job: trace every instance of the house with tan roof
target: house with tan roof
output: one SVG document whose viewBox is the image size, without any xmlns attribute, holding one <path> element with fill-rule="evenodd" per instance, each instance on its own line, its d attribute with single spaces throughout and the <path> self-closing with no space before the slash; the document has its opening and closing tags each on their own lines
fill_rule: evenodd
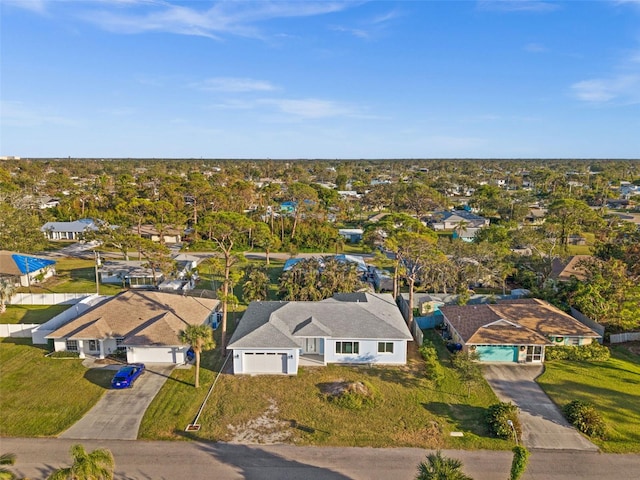
<svg viewBox="0 0 640 480">
<path fill-rule="evenodd" d="M 490 362 L 539 363 L 544 361 L 545 348 L 562 345 L 586 345 L 596 340 L 601 340 L 601 335 L 591 329 L 573 317 L 544 301 L 537 299 L 502 300 L 496 304 L 489 304 L 440 307 L 446 329 L 454 343 L 460 343 L 465 350 L 478 352 L 481 361 Z"/>
<path fill-rule="evenodd" d="M 0 250 L 0 278 L 6 278 L 16 285 L 26 287 L 44 280 L 55 274 L 55 261 L 46 258 L 36 257 L 10 251 Z"/>
<path fill-rule="evenodd" d="M 560 281 L 568 282 L 573 277 L 580 281 L 584 281 L 586 278 L 586 271 L 580 262 L 588 261 L 595 258 L 591 255 L 574 255 L 564 260 L 560 258 L 553 258 L 552 267 L 551 278 Z"/>
<path fill-rule="evenodd" d="M 179 343 L 178 334 L 189 325 L 200 325 L 212 322 L 215 318 L 219 304 L 218 300 L 179 295 L 154 291 L 130 290 L 119 294 L 97 305 L 44 337 L 53 341 L 55 351 L 74 351 L 79 353 L 81 358 L 88 356 L 102 358 L 119 350 L 126 351 L 127 362 L 171 363 L 178 364 L 185 362 L 185 355 L 190 346 Z"/>
</svg>

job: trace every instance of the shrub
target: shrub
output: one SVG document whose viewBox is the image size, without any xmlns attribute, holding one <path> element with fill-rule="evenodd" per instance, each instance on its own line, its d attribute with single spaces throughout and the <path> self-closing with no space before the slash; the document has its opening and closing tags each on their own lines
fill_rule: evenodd
<svg viewBox="0 0 640 480">
<path fill-rule="evenodd" d="M 351 410 L 358 410 L 375 405 L 375 397 L 373 387 L 367 382 L 354 382 L 352 383 L 342 383 L 336 391 L 331 393 L 326 396 L 328 400 L 338 406 Z"/>
<path fill-rule="evenodd" d="M 513 438 L 513 430 L 507 421 L 512 420 L 517 437 L 520 438 L 522 431 L 521 425 L 518 418 L 518 407 L 511 403 L 499 402 L 488 407 L 487 414 L 487 423 L 491 434 L 503 439 Z"/>
<path fill-rule="evenodd" d="M 588 345 L 576 346 L 556 346 L 545 349 L 545 360 L 565 360 L 588 361 L 607 361 L 610 357 L 610 352 L 609 348 L 596 342 L 594 342 Z"/>
<path fill-rule="evenodd" d="M 419 352 L 425 361 L 426 371 L 426 378 L 434 383 L 437 388 L 442 384 L 445 374 L 438 357 L 437 350 L 431 341 L 425 339 L 422 345 L 419 349 Z"/>
<path fill-rule="evenodd" d="M 578 400 L 574 400 L 563 407 L 563 413 L 569 422 L 580 431 L 591 437 L 604 439 L 605 436 L 606 426 L 602 416 L 591 403 Z"/>
<path fill-rule="evenodd" d="M 528 461 L 529 456 L 529 452 L 524 446 L 516 445 L 512 450 L 514 454 L 512 462 L 509 480 L 518 480 L 523 474 L 526 469 Z"/>
</svg>

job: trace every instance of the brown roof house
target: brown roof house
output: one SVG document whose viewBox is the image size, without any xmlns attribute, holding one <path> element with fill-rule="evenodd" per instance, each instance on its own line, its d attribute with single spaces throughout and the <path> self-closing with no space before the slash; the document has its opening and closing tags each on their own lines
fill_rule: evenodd
<svg viewBox="0 0 640 480">
<path fill-rule="evenodd" d="M 573 277 L 580 281 L 584 281 L 586 278 L 586 271 L 580 264 L 580 262 L 592 260 L 594 257 L 590 255 L 575 255 L 563 260 L 559 258 L 554 258 L 552 266 L 551 278 L 560 281 L 569 281 Z"/>
<path fill-rule="evenodd" d="M 585 345 L 602 338 L 599 334 L 569 315 L 548 303 L 538 299 L 521 299 L 503 301 L 492 304 L 439 307 L 444 317 L 444 322 L 453 342 L 462 344 L 464 350 L 475 351 L 480 355 L 480 361 L 487 362 L 542 363 L 544 359 L 545 348 L 560 345 Z"/>
<path fill-rule="evenodd" d="M 126 350 L 127 362 L 171 363 L 176 364 L 184 363 L 188 345 L 181 344 L 178 338 L 179 332 L 189 325 L 200 325 L 212 322 L 219 304 L 218 300 L 193 297 L 155 291 L 130 290 L 115 296 L 87 311 L 46 336 L 54 341 L 55 351 L 77 351 L 82 359 L 88 356 L 102 358 L 118 350 Z"/>
</svg>

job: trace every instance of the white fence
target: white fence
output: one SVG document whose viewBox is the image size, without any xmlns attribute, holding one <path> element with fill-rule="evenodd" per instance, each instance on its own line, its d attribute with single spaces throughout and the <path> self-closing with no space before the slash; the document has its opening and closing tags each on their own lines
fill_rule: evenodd
<svg viewBox="0 0 640 480">
<path fill-rule="evenodd" d="M 605 327 L 586 316 L 576 309 L 571 306 L 571 315 L 579 321 L 585 325 L 590 328 L 603 337 L 605 332 Z M 600 339 L 599 342 L 602 343 L 602 339 Z"/>
<path fill-rule="evenodd" d="M 612 334 L 610 336 L 610 344 L 626 343 L 624 342 L 639 341 L 640 339 L 640 332 L 628 332 L 630 333 Z"/>
<path fill-rule="evenodd" d="M 76 304 L 82 299 L 93 295 L 89 293 L 18 293 L 13 296 L 8 303 L 14 305 L 47 305 L 70 304 Z"/>
<path fill-rule="evenodd" d="M 0 324 L 0 338 L 5 338 L 9 337 L 18 338 L 31 338 L 33 329 L 40 326 L 40 324 Z"/>
<path fill-rule="evenodd" d="M 73 319 L 77 317 L 92 307 L 111 297 L 94 295 L 85 296 L 72 307 L 59 314 L 47 322 L 34 328 L 32 332 L 32 340 L 34 344 L 47 344 L 47 340 L 45 337 Z"/>
</svg>

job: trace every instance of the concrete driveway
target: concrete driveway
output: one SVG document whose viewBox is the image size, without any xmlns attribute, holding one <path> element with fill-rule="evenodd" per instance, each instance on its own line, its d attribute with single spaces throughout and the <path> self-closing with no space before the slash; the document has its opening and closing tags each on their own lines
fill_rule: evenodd
<svg viewBox="0 0 640 480">
<path fill-rule="evenodd" d="M 146 372 L 135 381 L 134 387 L 120 390 L 109 389 L 92 409 L 85 414 L 80 420 L 59 436 L 59 438 L 72 439 L 98 439 L 121 440 L 137 440 L 138 431 L 142 418 L 147 408 L 175 367 L 174 365 L 160 364 L 146 364 Z M 119 366 L 104 367 L 115 371 Z"/>
<path fill-rule="evenodd" d="M 529 448 L 578 450 L 587 451 L 598 451 L 598 448 L 573 428 L 564 418 L 560 410 L 549 398 L 534 380 L 543 372 L 543 365 L 485 364 L 483 368 L 484 376 L 499 399 L 504 402 L 512 402 L 520 408 L 520 419 L 523 431 L 522 442 Z"/>
</svg>

